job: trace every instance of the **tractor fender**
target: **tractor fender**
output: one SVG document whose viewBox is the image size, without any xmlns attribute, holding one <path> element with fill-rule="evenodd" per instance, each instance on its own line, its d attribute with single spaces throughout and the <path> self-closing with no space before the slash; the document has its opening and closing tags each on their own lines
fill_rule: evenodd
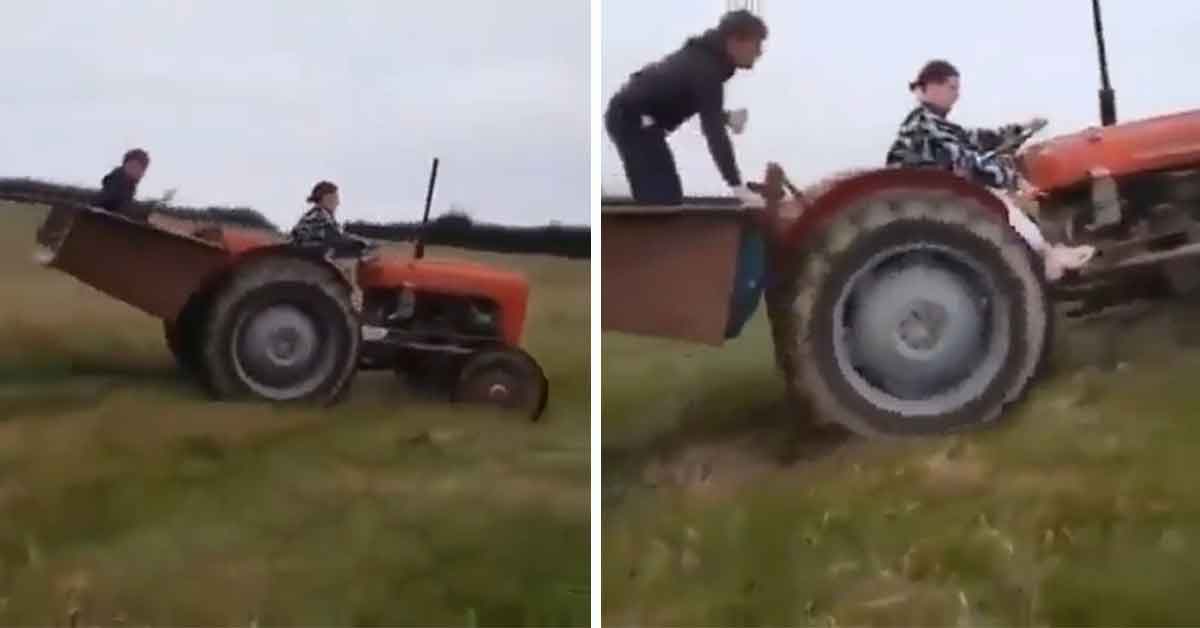
<svg viewBox="0 0 1200 628">
<path fill-rule="evenodd" d="M 353 289 L 344 273 L 328 260 L 321 256 L 299 250 L 294 246 L 284 243 L 258 247 L 232 257 L 229 263 L 200 283 L 198 288 L 192 293 L 181 312 L 180 317 L 185 313 L 202 312 L 238 271 L 246 265 L 260 259 L 268 257 L 290 257 L 311 262 L 316 262 L 330 271 L 333 276 L 349 290 Z"/>
<path fill-rule="evenodd" d="M 1002 200 L 985 187 L 974 183 L 949 171 L 923 168 L 897 168 L 891 167 L 855 173 L 839 179 L 815 197 L 806 199 L 806 206 L 800 216 L 782 231 L 780 244 L 784 250 L 794 250 L 802 247 L 809 237 L 821 230 L 841 212 L 852 208 L 861 200 L 889 189 L 912 189 L 939 190 L 974 199 L 1000 221 L 1007 223 L 1007 209 Z"/>
</svg>

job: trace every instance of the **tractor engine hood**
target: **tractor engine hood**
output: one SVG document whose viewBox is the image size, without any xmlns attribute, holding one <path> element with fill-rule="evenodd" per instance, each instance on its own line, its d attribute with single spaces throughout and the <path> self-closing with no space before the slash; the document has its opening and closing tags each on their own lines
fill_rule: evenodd
<svg viewBox="0 0 1200 628">
<path fill-rule="evenodd" d="M 500 307 L 501 329 L 506 341 L 514 345 L 520 342 L 526 317 L 530 288 L 528 280 L 520 274 L 462 260 L 415 259 L 405 255 L 383 253 L 360 268 L 359 283 L 363 289 L 395 289 L 409 285 L 419 291 L 490 299 Z"/>
<path fill-rule="evenodd" d="M 1053 191 L 1071 187 L 1089 180 L 1091 171 L 1101 169 L 1114 177 L 1193 165 L 1200 161 L 1200 109 L 1137 120 L 1106 127 L 1093 127 L 1076 133 L 1060 136 L 1029 146 L 1021 156 L 1022 171 L 1033 185 L 1044 191 Z"/>
</svg>

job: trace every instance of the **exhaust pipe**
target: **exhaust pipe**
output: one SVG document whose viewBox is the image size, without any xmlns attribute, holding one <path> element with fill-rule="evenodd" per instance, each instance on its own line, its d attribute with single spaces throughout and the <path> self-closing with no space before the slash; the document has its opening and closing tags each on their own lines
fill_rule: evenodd
<svg viewBox="0 0 1200 628">
<path fill-rule="evenodd" d="M 1099 0 L 1092 0 L 1092 8 L 1095 34 L 1097 43 L 1101 82 L 1101 88 L 1099 92 L 1099 97 L 1101 124 L 1105 126 L 1110 126 L 1116 123 L 1117 119 L 1115 99 L 1115 93 L 1110 83 Z"/>
</svg>

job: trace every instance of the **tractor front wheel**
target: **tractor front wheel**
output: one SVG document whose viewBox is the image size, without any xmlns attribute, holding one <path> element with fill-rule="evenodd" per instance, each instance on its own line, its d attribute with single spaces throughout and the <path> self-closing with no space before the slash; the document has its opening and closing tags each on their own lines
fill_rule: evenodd
<svg viewBox="0 0 1200 628">
<path fill-rule="evenodd" d="M 460 371 L 453 395 L 455 401 L 467 403 L 491 404 L 509 411 L 518 412 L 535 421 L 541 417 L 548 402 L 548 381 L 538 363 L 525 352 L 514 348 L 483 350 L 467 358 Z"/>
<path fill-rule="evenodd" d="M 789 291 L 793 296 L 789 325 L 777 325 L 776 341 L 789 344 L 777 353 L 794 389 L 805 392 L 820 415 L 867 436 L 898 436 L 948 432 L 993 421 L 1007 404 L 1022 396 L 1048 349 L 1051 313 L 1034 257 L 1006 223 L 973 200 L 937 192 L 907 191 L 878 196 L 845 211 L 822 233 L 821 242 L 807 250 Z"/>
</svg>

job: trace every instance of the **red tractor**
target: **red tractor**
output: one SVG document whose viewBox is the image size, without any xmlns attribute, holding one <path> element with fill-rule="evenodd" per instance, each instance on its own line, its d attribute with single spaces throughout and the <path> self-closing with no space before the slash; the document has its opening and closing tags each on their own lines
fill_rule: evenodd
<svg viewBox="0 0 1200 628">
<path fill-rule="evenodd" d="M 1200 277 L 1200 110 L 1116 124 L 1112 94 L 1105 71 L 1101 99 L 1102 125 L 1020 149 L 1028 134 L 998 149 L 1015 154 L 1026 177 L 1044 193 L 1038 212 L 1039 223 L 1052 241 L 1095 245 L 1098 254 L 1085 269 L 1047 286 L 1039 260 L 1008 224 L 1005 204 L 995 193 L 946 171 L 879 168 L 831 179 L 803 193 L 791 187 L 780 169 L 772 165 L 760 189 L 768 201 L 765 214 L 713 202 L 693 202 L 680 207 L 641 207 L 626 201 L 606 201 L 603 213 L 603 325 L 606 329 L 715 344 L 735 336 L 763 287 L 779 367 L 793 396 L 809 399 L 818 415 L 867 436 L 941 433 L 990 422 L 1024 394 L 1046 357 L 1054 326 L 1053 301 L 1079 301 L 1086 312 L 1132 299 L 1190 291 Z M 753 243 L 762 234 L 766 275 L 755 272 L 760 257 Z M 796 198 L 784 201 L 785 188 Z"/>
<path fill-rule="evenodd" d="M 371 248 L 367 255 L 339 263 L 325 251 L 303 250 L 266 231 L 211 225 L 185 231 L 141 222 L 88 206 L 55 203 L 38 233 L 39 261 L 162 320 L 167 343 L 180 365 L 208 387 L 218 398 L 257 398 L 267 400 L 333 402 L 343 397 L 357 371 L 385 369 L 417 375 L 441 374 L 454 400 L 494 404 L 538 419 L 547 405 L 548 382 L 538 363 L 521 348 L 531 287 L 522 275 L 464 261 L 426 259 L 420 237 L 412 257 Z M 422 225 L 426 224 L 438 166 L 435 159 Z"/>
</svg>

